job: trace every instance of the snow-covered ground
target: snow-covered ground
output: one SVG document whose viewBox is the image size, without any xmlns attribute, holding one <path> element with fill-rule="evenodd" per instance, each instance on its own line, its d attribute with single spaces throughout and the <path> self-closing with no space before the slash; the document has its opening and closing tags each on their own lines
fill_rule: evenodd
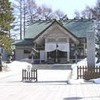
<svg viewBox="0 0 100 100">
<path fill-rule="evenodd" d="M 62 82 L 67 81 L 71 74 L 71 70 L 66 70 L 68 71 L 64 70 L 56 70 L 58 71 L 54 70 L 38 70 L 38 81 L 52 81 L 57 82 L 55 81 L 59 82 L 57 81 L 61 82 L 60 81 Z M 8 72 L 12 72 L 10 74 L 14 73 L 13 74 L 15 73 L 16 75 L 17 73 L 21 75 L 19 76 L 21 76 L 22 69 L 25 69 L 29 71 L 32 67 L 32 64 L 25 61 L 12 61 L 14 62 L 4 64 L 5 67 L 7 68 Z M 5 76 L 7 76 L 6 74 Z"/>
<path fill-rule="evenodd" d="M 4 63 L 3 65 L 5 69 L 10 71 L 15 72 L 22 71 L 22 69 L 25 69 L 30 70 L 32 68 L 32 64 L 28 62 L 24 61 L 14 61 L 10 63 Z M 77 66 L 86 66 L 87 64 L 87 59 L 86 58 L 82 60 L 77 63 L 72 65 L 71 68 L 72 66 L 72 75 L 71 79 L 69 79 L 68 83 L 71 84 L 81 84 L 85 83 L 85 80 L 83 79 L 77 79 Z M 100 78 L 96 79 L 92 79 L 88 81 L 93 82 L 99 84 L 100 84 Z M 98 66 L 100 65 L 100 63 L 97 63 L 99 64 L 95 64 Z M 97 58 L 94 60 L 97 61 Z"/>
</svg>

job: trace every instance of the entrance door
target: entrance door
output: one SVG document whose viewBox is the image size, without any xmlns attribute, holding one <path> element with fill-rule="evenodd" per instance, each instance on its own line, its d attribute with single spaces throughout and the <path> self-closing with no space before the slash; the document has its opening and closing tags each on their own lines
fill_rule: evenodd
<svg viewBox="0 0 100 100">
<path fill-rule="evenodd" d="M 50 52 L 47 53 L 48 62 L 51 63 L 67 63 L 67 52 L 64 52 L 57 50 Z"/>
<path fill-rule="evenodd" d="M 61 63 L 62 64 L 67 63 L 67 52 L 59 51 L 58 49 L 58 55 L 59 63 Z"/>
</svg>

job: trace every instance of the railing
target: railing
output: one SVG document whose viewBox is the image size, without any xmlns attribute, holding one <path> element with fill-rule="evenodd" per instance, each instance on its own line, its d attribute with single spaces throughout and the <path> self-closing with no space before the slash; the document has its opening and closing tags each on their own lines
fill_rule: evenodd
<svg viewBox="0 0 100 100">
<path fill-rule="evenodd" d="M 22 81 L 30 81 L 34 80 L 37 81 L 37 69 L 31 70 L 29 71 L 25 69 L 22 69 Z"/>
<path fill-rule="evenodd" d="M 70 59 L 70 63 L 73 63 L 81 61 L 83 59 Z"/>
<path fill-rule="evenodd" d="M 78 79 L 82 78 L 87 80 L 96 78 L 100 78 L 100 66 L 92 67 L 94 66 L 87 66 L 89 67 L 85 66 L 77 66 L 77 77 Z"/>
</svg>

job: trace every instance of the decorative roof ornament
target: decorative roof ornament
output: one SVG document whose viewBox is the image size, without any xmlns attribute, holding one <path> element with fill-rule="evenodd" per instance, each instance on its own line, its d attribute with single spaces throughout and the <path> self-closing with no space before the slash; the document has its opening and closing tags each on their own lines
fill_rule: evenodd
<svg viewBox="0 0 100 100">
<path fill-rule="evenodd" d="M 67 21 L 68 19 L 67 15 L 64 16 L 58 20 L 62 25 L 63 23 L 63 21 Z"/>
</svg>

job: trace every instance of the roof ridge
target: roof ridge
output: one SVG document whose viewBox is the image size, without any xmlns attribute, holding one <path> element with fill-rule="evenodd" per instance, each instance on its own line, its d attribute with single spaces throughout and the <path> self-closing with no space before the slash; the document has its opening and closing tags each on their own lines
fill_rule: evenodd
<svg viewBox="0 0 100 100">
<path fill-rule="evenodd" d="M 68 22 L 68 23 L 71 22 L 84 22 L 93 21 L 93 19 L 88 19 L 84 18 L 76 19 L 77 18 L 69 19 L 59 20 L 55 18 L 50 20 L 48 19 L 42 19 L 34 20 L 34 23 L 33 21 L 32 25 L 36 23 L 40 23 L 49 22 L 54 22 L 55 21 L 59 23 Z"/>
</svg>

